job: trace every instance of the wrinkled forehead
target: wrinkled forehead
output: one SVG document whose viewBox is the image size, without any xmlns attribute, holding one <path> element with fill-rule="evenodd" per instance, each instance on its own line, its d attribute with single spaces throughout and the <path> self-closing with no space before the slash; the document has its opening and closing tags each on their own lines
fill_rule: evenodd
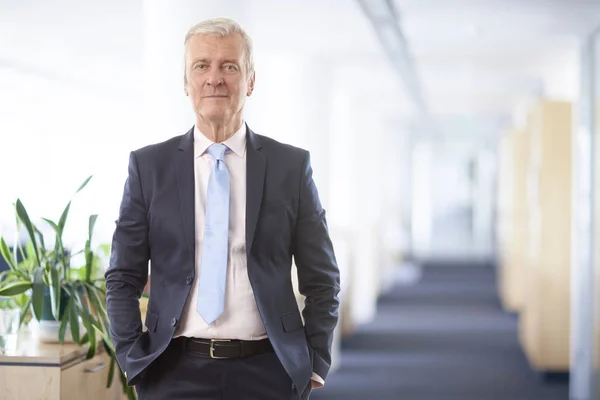
<svg viewBox="0 0 600 400">
<path fill-rule="evenodd" d="M 242 38 L 239 34 L 235 33 L 226 36 L 222 36 L 207 34 L 191 36 L 187 43 L 185 50 L 187 63 L 201 59 L 211 61 L 221 61 L 225 60 L 232 61 L 243 62 L 245 58 L 245 51 Z"/>
</svg>

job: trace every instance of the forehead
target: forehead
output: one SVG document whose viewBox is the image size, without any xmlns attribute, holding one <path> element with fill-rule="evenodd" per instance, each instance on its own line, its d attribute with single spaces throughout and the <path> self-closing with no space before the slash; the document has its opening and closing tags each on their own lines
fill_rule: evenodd
<svg viewBox="0 0 600 400">
<path fill-rule="evenodd" d="M 193 61 L 193 59 L 204 58 L 214 60 L 222 59 L 237 60 L 241 61 L 244 56 L 244 52 L 243 39 L 239 34 L 235 33 L 221 37 L 214 35 L 200 35 L 192 36 L 189 40 L 186 47 L 186 52 L 188 61 Z"/>
</svg>

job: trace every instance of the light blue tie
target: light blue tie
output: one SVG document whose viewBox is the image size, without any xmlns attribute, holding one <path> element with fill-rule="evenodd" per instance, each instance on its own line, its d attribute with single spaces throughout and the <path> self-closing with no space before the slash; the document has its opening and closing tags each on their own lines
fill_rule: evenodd
<svg viewBox="0 0 600 400">
<path fill-rule="evenodd" d="M 229 174 L 224 161 L 224 154 L 227 149 L 226 145 L 214 143 L 206 151 L 215 159 L 215 164 L 209 180 L 206 199 L 206 206 L 204 238 L 203 242 L 199 282 L 197 310 L 207 324 L 211 324 L 224 312 L 224 303 L 228 254 L 229 208 L 230 198 L 230 185 Z"/>
</svg>

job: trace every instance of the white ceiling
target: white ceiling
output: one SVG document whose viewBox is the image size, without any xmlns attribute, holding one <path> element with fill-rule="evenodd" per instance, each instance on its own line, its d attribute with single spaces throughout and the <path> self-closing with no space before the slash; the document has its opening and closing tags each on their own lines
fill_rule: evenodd
<svg viewBox="0 0 600 400">
<path fill-rule="evenodd" d="M 600 4 L 596 1 L 567 0 L 394 0 L 400 15 L 400 23 L 410 46 L 424 91 L 434 115 L 492 115 L 511 114 L 519 99 L 545 91 L 555 93 L 550 86 L 560 86 L 564 82 L 549 82 L 549 77 L 556 79 L 556 70 L 567 70 L 573 74 L 577 73 L 578 49 L 581 38 L 600 25 Z M 577 86 L 576 79 L 565 86 Z"/>
<path fill-rule="evenodd" d="M 460 129 L 468 135 L 492 136 L 510 123 L 515 110 L 527 99 L 543 94 L 574 99 L 578 92 L 577 69 L 580 40 L 600 25 L 600 2 L 593 0 L 392 0 L 400 15 L 399 23 L 408 42 L 425 100 L 440 127 L 451 137 Z M 284 51 L 290 48 L 313 55 L 318 54 L 335 67 L 342 81 L 355 86 L 358 93 L 380 93 L 402 107 L 408 101 L 402 96 L 393 96 L 390 92 L 404 91 L 399 74 L 388 61 L 369 21 L 365 18 L 357 1 L 285 1 L 253 0 L 252 4 L 262 11 L 260 29 L 255 29 L 255 34 L 275 51 Z M 301 35 L 285 34 L 302 31 Z"/>
<path fill-rule="evenodd" d="M 0 0 L 0 62 L 8 60 L 27 73 L 38 72 L 48 75 L 73 75 L 74 71 L 89 68 L 108 79 L 120 70 L 135 73 L 135 69 L 141 69 L 144 35 L 144 12 L 153 7 L 172 10 L 171 15 L 164 15 L 164 19 L 177 18 L 182 20 L 181 38 L 189 25 L 202 19 L 217 16 L 229 16 L 239 21 L 253 37 L 257 53 L 291 54 L 315 58 L 326 63 L 325 67 L 342 64 L 351 66 L 364 63 L 366 53 L 369 62 L 377 66 L 376 70 L 392 74 L 372 28 L 355 1 L 288 0 L 283 2 L 272 0 L 216 0 L 210 11 L 196 0 L 179 0 L 175 2 L 164 0 L 113 0 L 101 2 L 83 2 L 76 0 L 55 0 L 51 2 L 40 0 Z"/>
<path fill-rule="evenodd" d="M 400 15 L 400 25 L 408 41 L 426 101 L 432 112 L 441 121 L 470 118 L 478 124 L 496 124 L 511 114 L 522 99 L 548 89 L 548 77 L 560 76 L 560 72 L 575 73 L 579 39 L 600 24 L 600 3 L 596 1 L 563 0 L 394 0 Z M 129 75 L 133 85 L 141 69 L 143 43 L 144 8 L 156 2 L 175 5 L 198 4 L 191 0 L 168 3 L 163 0 L 113 0 L 101 2 L 22 0 L 0 0 L 0 63 L 8 61 L 25 72 L 92 85 L 99 82 L 104 86 L 116 76 Z M 249 30 L 259 51 L 303 54 L 334 70 L 338 79 L 355 88 L 355 93 L 382 93 L 399 104 L 404 104 L 400 77 L 387 61 L 372 27 L 356 1 L 346 0 L 246 0 L 221 0 L 221 9 L 239 10 L 243 6 L 243 13 L 233 12 Z M 570 81 L 561 85 L 568 88 L 573 86 Z M 0 85 L 11 84 L 6 80 L 0 80 Z"/>
</svg>

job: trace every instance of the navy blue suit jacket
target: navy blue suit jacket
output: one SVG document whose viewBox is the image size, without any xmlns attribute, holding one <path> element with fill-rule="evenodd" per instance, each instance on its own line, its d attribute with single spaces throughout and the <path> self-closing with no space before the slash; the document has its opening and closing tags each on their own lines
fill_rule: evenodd
<svg viewBox="0 0 600 400">
<path fill-rule="evenodd" d="M 301 393 L 308 384 L 313 371 L 325 379 L 330 368 L 333 331 L 338 321 L 340 278 L 325 217 L 312 176 L 309 152 L 254 133 L 247 128 L 246 250 L 248 274 L 267 333 L 282 364 Z M 135 384 L 140 375 L 167 347 L 178 324 L 195 275 L 194 166 L 193 128 L 184 135 L 134 151 L 130 155 L 128 174 L 112 244 L 110 264 L 106 272 L 106 296 L 111 335 L 115 345 L 118 361 L 130 385 Z M 147 282 L 149 259 L 152 265 L 151 290 L 145 324 L 147 330 L 142 332 L 139 299 Z M 297 266 L 299 290 L 306 298 L 302 321 L 293 290 L 291 278 L 292 256 Z"/>
</svg>

